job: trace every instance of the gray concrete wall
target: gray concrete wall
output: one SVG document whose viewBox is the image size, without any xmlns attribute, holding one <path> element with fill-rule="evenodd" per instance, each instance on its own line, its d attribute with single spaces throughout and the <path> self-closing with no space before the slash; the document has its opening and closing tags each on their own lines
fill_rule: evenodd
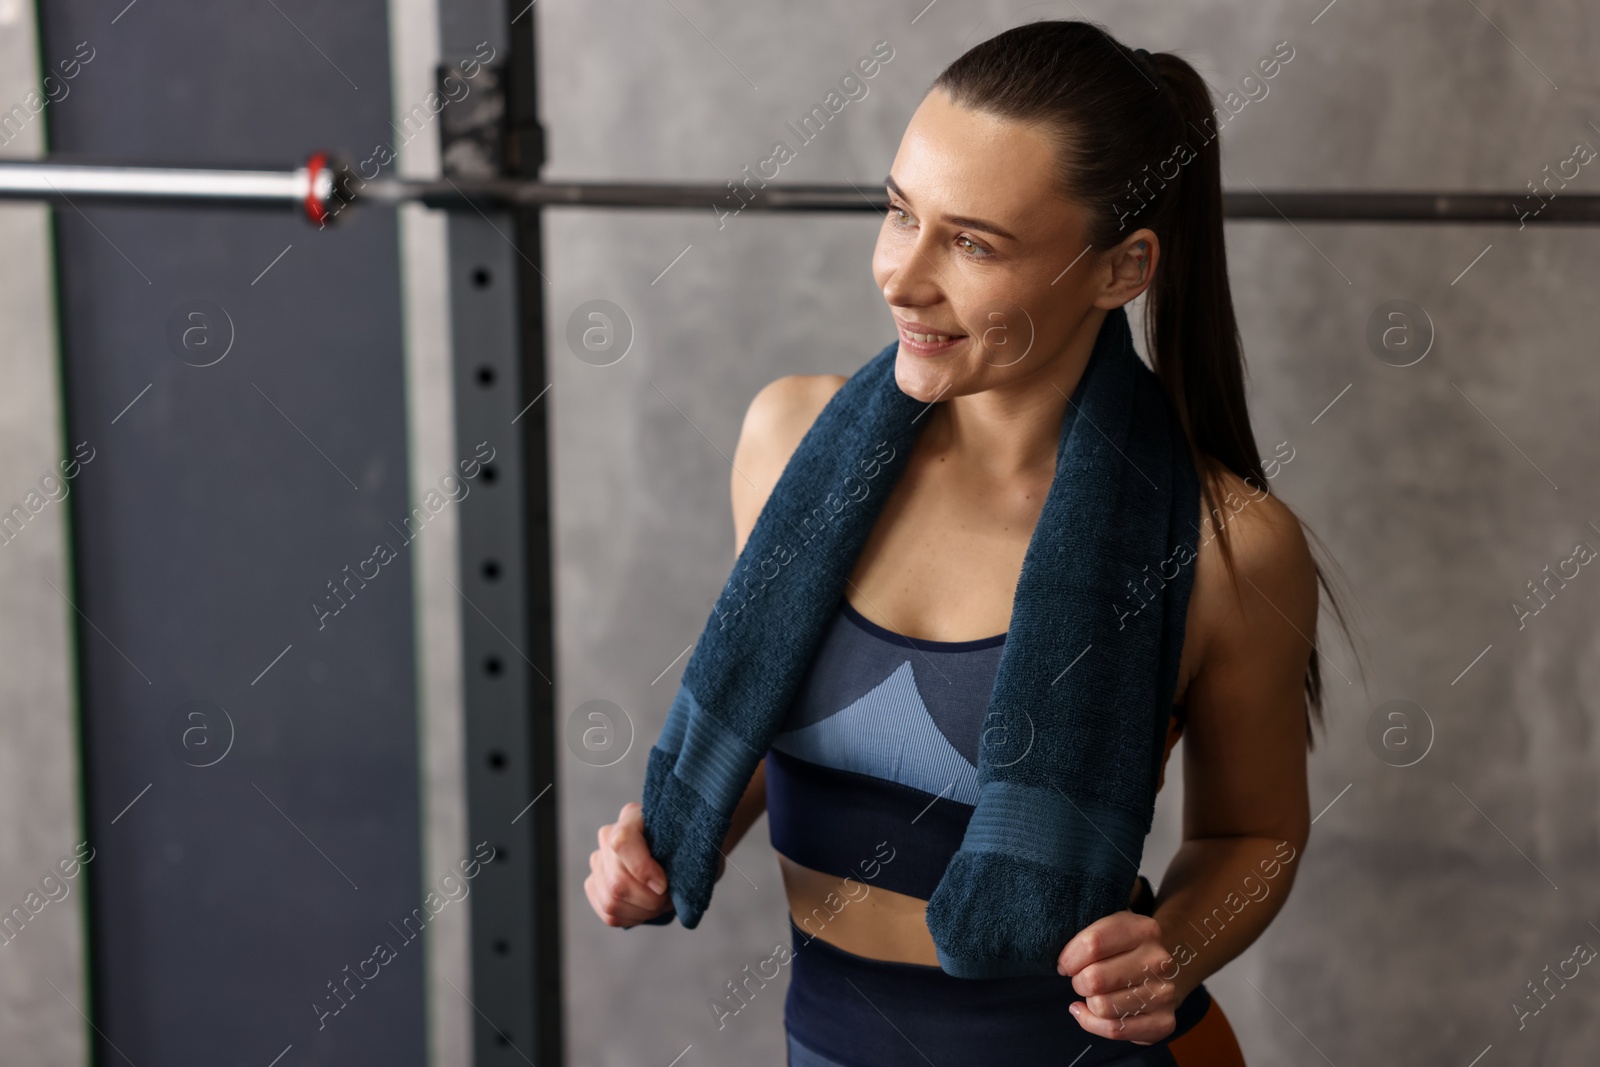
<svg viewBox="0 0 1600 1067">
<path fill-rule="evenodd" d="M 0 204 L 0 320 L 5 334 L 0 353 L 0 511 L 23 506 L 31 516 L 21 528 L 0 534 L 0 650 L 0 914 L 21 907 L 30 918 L 16 933 L 0 934 L 0 1046 L 8 1059 L 48 1067 L 75 1067 L 86 1062 L 88 1027 L 77 1010 L 87 1010 L 83 871 L 64 879 L 57 865 L 84 840 L 79 788 L 76 686 L 73 674 L 71 584 L 67 563 L 67 527 L 73 496 L 59 464 L 73 456 L 63 430 L 49 210 L 41 205 Z M 43 153 L 49 109 L 71 105 L 72 81 L 42 81 L 65 56 L 40 57 L 32 3 L 0 1 L 0 108 L 26 118 L 6 126 L 0 158 L 35 158 Z"/>
<path fill-rule="evenodd" d="M 446 507 L 429 522 L 427 537 L 417 538 L 412 564 L 416 624 L 425 871 L 447 870 L 472 850 L 467 839 L 460 627 L 461 598 L 451 583 L 458 581 L 459 536 L 456 511 Z M 408 435 L 412 500 L 415 505 L 456 465 L 444 214 L 409 205 L 400 212 Z M 471 1007 L 461 994 L 470 995 L 469 909 L 446 909 L 427 926 L 428 1062 L 438 1067 L 468 1062 L 471 1054 Z M 434 90 L 439 51 L 437 0 L 389 0 L 392 95 L 398 124 Z M 430 178 L 439 174 L 438 140 L 433 130 L 400 143 L 395 170 L 403 177 Z"/>
<path fill-rule="evenodd" d="M 1586 568 L 1520 632 L 1512 602 L 1543 566 L 1570 557 L 1577 539 L 1599 547 L 1597 400 L 1592 230 L 1230 223 L 1227 236 L 1259 442 L 1296 450 L 1274 485 L 1325 542 L 1348 584 L 1365 674 L 1327 615 L 1320 629 L 1331 724 L 1310 765 L 1315 830 L 1288 906 L 1258 943 L 1210 981 L 1253 1063 L 1474 1062 L 1585 1063 L 1600 1033 L 1600 980 L 1584 972 L 1519 1027 L 1512 1003 L 1583 940 L 1600 947 L 1596 814 L 1599 582 Z M 729 873 L 701 926 L 610 930 L 593 917 L 580 891 L 596 829 L 639 793 L 645 762 L 691 644 L 732 561 L 728 460 L 748 398 L 781 373 L 850 372 L 894 335 L 869 269 L 876 219 L 737 217 L 720 229 L 709 205 L 703 213 L 551 212 L 548 232 L 555 443 L 561 709 L 608 698 L 630 713 L 634 749 L 615 767 L 563 764 L 571 1062 L 599 1067 L 654 1062 L 781 1063 L 782 988 L 771 987 L 719 1033 L 707 1003 L 733 975 L 787 937 L 782 888 L 763 820 L 732 858 L 750 880 Z M 1021 20 L 1088 15 L 1133 46 L 1183 52 L 1222 94 L 1281 40 L 1296 56 L 1223 131 L 1227 187 L 1518 189 L 1599 136 L 1591 53 L 1600 15 L 1570 6 L 1219 4 L 1182 8 L 1148 2 L 742 5 L 682 0 L 673 5 L 539 5 L 551 177 L 730 181 L 755 164 L 856 58 L 887 39 L 896 56 L 778 180 L 855 181 L 874 194 L 926 84 L 967 46 Z M 637 330 L 632 352 L 612 367 L 589 367 L 563 350 L 566 315 L 595 297 L 622 305 Z M 1381 363 L 1364 341 L 1369 315 L 1391 298 L 1422 304 L 1438 332 L 1430 355 L 1411 368 Z M 1369 717 L 1390 699 L 1420 704 L 1437 735 L 1428 749 L 1414 710 L 1416 765 L 1392 767 L 1367 742 Z M 1145 864 L 1156 875 L 1175 846 L 1181 769 L 1175 756 Z M 1567 192 L 1600 189 L 1589 165 Z"/>
</svg>

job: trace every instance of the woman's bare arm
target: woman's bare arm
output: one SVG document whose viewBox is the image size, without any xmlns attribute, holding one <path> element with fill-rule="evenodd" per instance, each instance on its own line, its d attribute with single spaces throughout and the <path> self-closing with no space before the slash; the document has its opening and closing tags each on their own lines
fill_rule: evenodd
<svg viewBox="0 0 1600 1067">
<path fill-rule="evenodd" d="M 1183 842 L 1166 871 L 1156 898 L 1155 917 L 1178 966 L 1179 999 L 1247 948 L 1261 934 L 1285 902 L 1309 834 L 1304 676 L 1315 638 L 1317 587 L 1313 561 L 1297 519 L 1276 497 L 1245 495 L 1245 483 L 1229 475 L 1238 514 L 1224 507 L 1238 574 L 1237 584 L 1228 575 L 1215 543 L 1202 547 L 1195 580 L 1205 606 L 1200 623 L 1206 646 L 1186 697 Z"/>
<path fill-rule="evenodd" d="M 1060 954 L 1058 969 L 1086 1000 L 1069 1008 L 1083 1029 L 1104 1037 L 1149 1043 L 1173 1032 L 1176 1008 L 1198 985 L 1256 940 L 1284 904 L 1309 833 L 1304 674 L 1315 637 L 1317 590 L 1315 567 L 1297 520 L 1284 504 L 1262 493 L 1249 499 L 1240 480 L 1229 475 L 1224 503 L 1238 581 L 1227 572 L 1213 533 L 1202 534 L 1186 642 L 1198 640 L 1199 662 L 1185 693 L 1183 840 L 1157 891 L 1153 918 L 1125 911 L 1101 918 L 1073 937 Z"/>
</svg>

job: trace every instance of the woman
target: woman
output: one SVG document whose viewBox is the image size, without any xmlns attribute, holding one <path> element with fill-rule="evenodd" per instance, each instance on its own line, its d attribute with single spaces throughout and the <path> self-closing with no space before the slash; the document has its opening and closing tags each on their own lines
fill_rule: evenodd
<svg viewBox="0 0 1600 1067">
<path fill-rule="evenodd" d="M 888 209 L 873 258 L 873 275 L 897 324 L 896 385 L 929 405 L 926 424 L 847 582 L 848 593 L 786 721 L 735 812 L 724 854 L 766 809 L 785 882 L 795 945 L 786 1011 L 790 1064 L 886 1067 L 900 1063 L 1242 1064 L 1231 1030 L 1202 980 L 1253 943 L 1284 902 L 1310 829 L 1305 763 L 1322 697 L 1315 638 L 1320 574 L 1294 513 L 1270 494 L 1244 403 L 1242 359 L 1225 268 L 1219 155 L 1209 94 L 1198 74 L 1176 55 L 1132 52 L 1089 23 L 1050 21 L 1017 27 L 971 49 L 938 77 L 909 123 L 887 181 Z M 943 973 L 924 917 L 928 894 L 962 837 L 960 796 L 917 792 L 917 761 L 895 737 L 934 725 L 958 752 L 974 749 L 1027 548 L 1054 475 L 1061 422 L 1106 314 L 1144 293 L 1150 361 L 1185 428 L 1202 485 L 1204 514 L 1166 753 L 1185 734 L 1183 842 L 1155 892 L 1141 874 L 1126 910 L 1099 919 L 1062 946 L 1055 976 L 970 980 Z M 739 550 L 787 461 L 844 376 L 784 376 L 761 390 L 748 408 L 735 456 L 731 496 Z M 600 830 L 585 889 L 594 910 L 611 926 L 633 926 L 671 909 L 664 872 L 646 847 L 638 803 Z M 860 893 L 858 816 L 876 831 L 897 817 L 894 854 L 875 857 L 884 875 Z M 902 746 L 872 775 L 851 754 L 887 743 Z M 897 665 L 905 664 L 915 695 L 886 695 Z"/>
</svg>

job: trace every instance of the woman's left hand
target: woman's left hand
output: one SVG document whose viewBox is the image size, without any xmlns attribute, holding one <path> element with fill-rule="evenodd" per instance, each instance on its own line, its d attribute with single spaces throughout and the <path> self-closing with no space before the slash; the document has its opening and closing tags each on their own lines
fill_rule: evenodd
<svg viewBox="0 0 1600 1067">
<path fill-rule="evenodd" d="M 1073 1015 L 1085 1031 L 1108 1038 L 1148 1045 L 1169 1036 L 1175 1028 L 1175 1009 L 1189 990 L 1178 986 L 1179 966 L 1162 944 L 1162 928 L 1154 918 L 1126 910 L 1103 917 L 1076 934 L 1064 947 L 1058 958 L 1058 973 L 1071 977 L 1074 990 L 1087 999 L 1070 1007 Z"/>
</svg>

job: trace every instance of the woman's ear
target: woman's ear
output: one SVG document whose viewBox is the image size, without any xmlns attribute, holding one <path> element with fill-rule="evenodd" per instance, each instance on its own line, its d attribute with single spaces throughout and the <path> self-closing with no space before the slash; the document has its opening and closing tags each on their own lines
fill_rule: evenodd
<svg viewBox="0 0 1600 1067">
<path fill-rule="evenodd" d="M 1147 287 L 1152 279 L 1159 260 L 1160 250 L 1159 240 L 1150 229 L 1141 229 L 1136 231 L 1106 253 L 1104 260 L 1110 271 L 1103 291 L 1095 302 L 1095 306 L 1109 309 L 1122 306 L 1140 295 Z"/>
</svg>

